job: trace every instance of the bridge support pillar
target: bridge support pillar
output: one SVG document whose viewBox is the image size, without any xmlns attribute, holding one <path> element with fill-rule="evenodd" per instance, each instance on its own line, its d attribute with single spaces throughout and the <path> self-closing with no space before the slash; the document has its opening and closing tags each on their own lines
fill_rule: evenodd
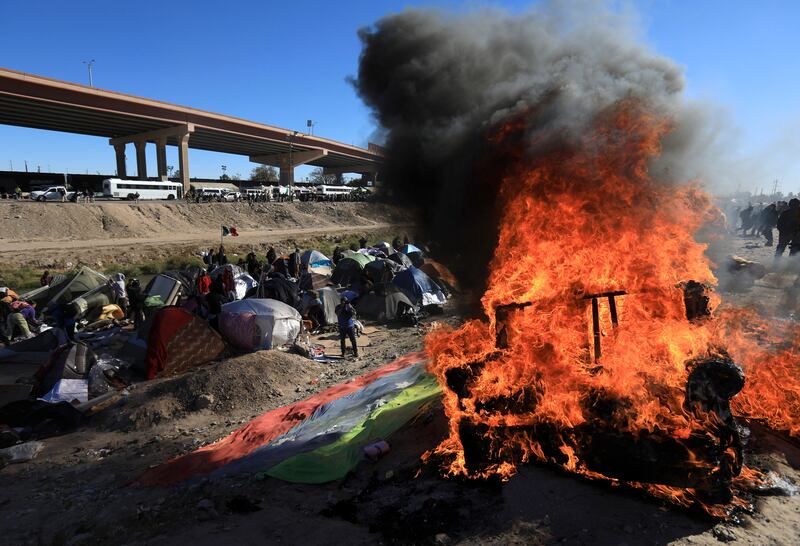
<svg viewBox="0 0 800 546">
<path fill-rule="evenodd" d="M 190 189 L 189 158 L 188 157 L 188 145 L 190 134 L 188 132 L 178 137 L 178 145 L 179 171 L 181 182 L 183 186 L 183 195 L 185 195 Z"/>
<path fill-rule="evenodd" d="M 285 186 L 293 186 L 294 182 L 294 166 L 281 166 L 279 169 L 279 181 L 280 185 Z"/>
<path fill-rule="evenodd" d="M 160 180 L 165 182 L 167 179 L 167 172 L 166 149 L 167 137 L 163 137 L 156 140 L 157 164 L 157 173 Z"/>
<path fill-rule="evenodd" d="M 125 153 L 126 145 L 123 143 L 117 143 L 119 144 L 114 144 L 114 146 L 116 157 L 116 164 L 117 176 L 120 178 L 124 178 L 127 176 L 126 169 L 126 158 Z"/>
<path fill-rule="evenodd" d="M 336 184 L 339 185 L 343 185 L 343 175 L 342 173 L 338 173 L 334 176 L 336 176 Z"/>
<path fill-rule="evenodd" d="M 136 149 L 137 169 L 137 178 L 141 180 L 147 180 L 146 150 L 147 142 L 142 140 L 140 141 L 135 141 L 134 144 Z"/>
</svg>

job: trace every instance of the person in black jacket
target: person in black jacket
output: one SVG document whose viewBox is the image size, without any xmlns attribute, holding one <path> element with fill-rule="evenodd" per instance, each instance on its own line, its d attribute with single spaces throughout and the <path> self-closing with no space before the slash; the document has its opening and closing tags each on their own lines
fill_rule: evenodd
<svg viewBox="0 0 800 546">
<path fill-rule="evenodd" d="M 300 271 L 300 267 L 301 263 L 299 249 L 295 248 L 294 252 L 289 256 L 288 265 L 288 272 L 290 277 L 296 279 L 299 277 Z"/>
<path fill-rule="evenodd" d="M 793 255 L 800 251 L 800 239 L 798 239 L 798 231 L 800 228 L 800 200 L 793 198 L 788 203 L 788 208 L 780 214 L 777 221 L 778 239 L 775 255 L 776 260 L 780 258 L 787 246 L 790 246 L 790 255 Z"/>
<path fill-rule="evenodd" d="M 774 202 L 763 209 L 759 216 L 759 232 L 765 237 L 766 241 L 765 246 L 773 246 L 773 230 L 777 224 L 779 216 L 776 205 Z"/>
</svg>

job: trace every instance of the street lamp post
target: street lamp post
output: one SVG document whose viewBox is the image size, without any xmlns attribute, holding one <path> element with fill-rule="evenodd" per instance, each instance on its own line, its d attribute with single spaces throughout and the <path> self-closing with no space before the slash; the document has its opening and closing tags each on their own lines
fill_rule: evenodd
<svg viewBox="0 0 800 546">
<path fill-rule="evenodd" d="M 82 63 L 86 65 L 88 70 L 89 84 L 90 87 L 93 87 L 93 83 L 92 66 L 95 62 L 94 58 L 90 61 L 82 61 L 84 62 Z"/>
</svg>

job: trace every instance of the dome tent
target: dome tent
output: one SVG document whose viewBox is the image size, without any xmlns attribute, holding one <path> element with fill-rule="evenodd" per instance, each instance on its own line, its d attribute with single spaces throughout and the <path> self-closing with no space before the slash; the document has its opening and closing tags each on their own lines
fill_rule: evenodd
<svg viewBox="0 0 800 546">
<path fill-rule="evenodd" d="M 278 347 L 294 341 L 300 333 L 301 325 L 301 315 L 296 309 L 280 301 L 269 299 L 245 299 L 224 304 L 219 319 L 220 330 L 224 338 L 233 345 L 241 349 L 253 351 Z"/>
<path fill-rule="evenodd" d="M 364 254 L 354 253 L 340 260 L 337 265 L 331 278 L 333 283 L 343 286 L 347 286 L 359 280 L 362 270 L 366 265 L 374 260 L 374 257 Z"/>
<path fill-rule="evenodd" d="M 394 278 L 392 282 L 404 292 L 412 302 L 423 306 L 432 305 L 442 305 L 446 302 L 446 298 L 437 284 L 421 270 L 415 267 L 412 267 L 398 273 Z"/>
</svg>

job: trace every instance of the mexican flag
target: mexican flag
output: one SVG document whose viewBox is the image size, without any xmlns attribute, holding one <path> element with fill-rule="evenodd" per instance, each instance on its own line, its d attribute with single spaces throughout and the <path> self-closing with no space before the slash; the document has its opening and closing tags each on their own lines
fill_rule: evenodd
<svg viewBox="0 0 800 546">
<path fill-rule="evenodd" d="M 222 227 L 221 225 L 222 235 L 223 237 L 229 235 L 234 237 L 239 235 L 236 228 L 234 227 L 227 227 L 223 225 Z"/>
</svg>

